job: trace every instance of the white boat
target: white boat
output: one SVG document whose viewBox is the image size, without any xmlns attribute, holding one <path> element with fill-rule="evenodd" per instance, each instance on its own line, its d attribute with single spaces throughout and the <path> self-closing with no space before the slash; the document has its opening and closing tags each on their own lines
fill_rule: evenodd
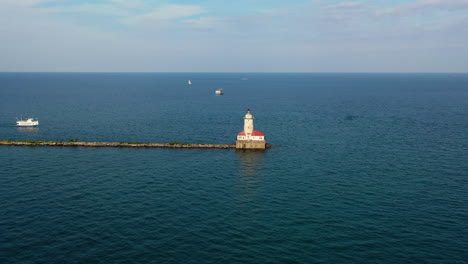
<svg viewBox="0 0 468 264">
<path fill-rule="evenodd" d="M 223 95 L 224 94 L 223 89 L 217 89 L 215 92 L 216 95 Z"/>
<path fill-rule="evenodd" d="M 191 80 L 188 80 L 188 85 L 191 85 L 192 84 Z"/>
<path fill-rule="evenodd" d="M 39 124 L 39 122 L 37 118 L 36 119 L 30 118 L 25 119 L 27 120 L 17 120 L 16 122 L 16 126 L 19 127 L 37 127 Z"/>
</svg>

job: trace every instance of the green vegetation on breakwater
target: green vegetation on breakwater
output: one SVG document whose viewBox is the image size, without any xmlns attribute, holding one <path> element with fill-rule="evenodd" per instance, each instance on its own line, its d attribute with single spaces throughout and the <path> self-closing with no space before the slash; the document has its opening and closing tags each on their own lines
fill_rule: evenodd
<svg viewBox="0 0 468 264">
<path fill-rule="evenodd" d="M 172 145 L 187 145 L 187 143 L 177 142 L 178 141 L 173 141 L 167 144 Z"/>
</svg>

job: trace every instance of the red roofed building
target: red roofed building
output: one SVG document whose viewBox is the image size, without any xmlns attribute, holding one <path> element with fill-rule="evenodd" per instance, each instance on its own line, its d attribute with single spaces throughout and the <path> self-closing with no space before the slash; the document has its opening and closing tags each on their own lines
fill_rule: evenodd
<svg viewBox="0 0 468 264">
<path fill-rule="evenodd" d="M 255 130 L 249 135 L 254 136 L 263 136 L 264 138 L 265 134 L 263 132 L 256 130 Z M 247 134 L 243 131 L 239 133 L 238 132 L 238 136 L 245 136 L 249 134 Z"/>
<path fill-rule="evenodd" d="M 260 131 L 254 129 L 253 119 L 255 119 L 251 113 L 250 109 L 248 109 L 246 114 L 244 118 L 244 131 L 240 132 L 237 136 L 236 147 L 238 149 L 265 149 L 266 145 L 265 134 Z"/>
</svg>

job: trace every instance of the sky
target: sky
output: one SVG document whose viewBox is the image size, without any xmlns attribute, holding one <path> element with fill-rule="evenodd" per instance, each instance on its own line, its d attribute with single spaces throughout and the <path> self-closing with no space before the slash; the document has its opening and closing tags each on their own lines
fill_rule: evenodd
<svg viewBox="0 0 468 264">
<path fill-rule="evenodd" d="M 0 0 L 0 72 L 468 72 L 468 0 L 236 0 L 230 1 L 208 0 Z"/>
</svg>

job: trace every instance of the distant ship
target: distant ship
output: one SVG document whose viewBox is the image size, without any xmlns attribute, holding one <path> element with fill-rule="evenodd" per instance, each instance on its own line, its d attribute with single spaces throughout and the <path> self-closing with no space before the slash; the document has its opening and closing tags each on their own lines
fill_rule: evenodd
<svg viewBox="0 0 468 264">
<path fill-rule="evenodd" d="M 28 118 L 25 120 L 20 120 L 16 121 L 16 126 L 19 127 L 37 127 L 39 124 L 39 122 L 37 118 L 35 120 L 32 118 Z"/>
<path fill-rule="evenodd" d="M 188 85 L 191 85 L 192 84 L 191 80 L 188 80 Z"/>
<path fill-rule="evenodd" d="M 217 89 L 215 92 L 216 95 L 223 95 L 224 94 L 223 89 Z"/>
</svg>

